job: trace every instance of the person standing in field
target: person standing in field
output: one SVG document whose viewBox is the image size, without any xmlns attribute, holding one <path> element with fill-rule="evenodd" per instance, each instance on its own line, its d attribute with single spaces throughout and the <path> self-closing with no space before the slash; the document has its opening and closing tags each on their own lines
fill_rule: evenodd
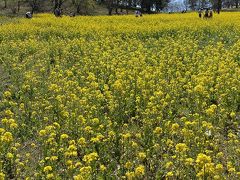
<svg viewBox="0 0 240 180">
<path fill-rule="evenodd" d="M 200 9 L 198 10 L 199 18 L 203 17 L 202 16 L 202 10 Z"/>
<path fill-rule="evenodd" d="M 209 18 L 212 18 L 213 16 L 213 11 L 211 9 L 209 13 Z"/>
<path fill-rule="evenodd" d="M 27 19 L 31 19 L 32 17 L 32 13 L 30 12 L 26 12 L 25 16 Z"/>
<path fill-rule="evenodd" d="M 76 16 L 75 12 L 71 12 L 69 16 L 71 17 L 75 17 Z"/>
<path fill-rule="evenodd" d="M 61 17 L 61 9 L 60 8 L 56 8 L 54 11 L 54 15 L 57 17 Z"/>
<path fill-rule="evenodd" d="M 205 11 L 204 17 L 207 18 L 209 17 L 209 10 L 207 8 Z"/>
<path fill-rule="evenodd" d="M 137 9 L 135 12 L 135 17 L 138 17 L 139 15 L 139 11 Z"/>
</svg>

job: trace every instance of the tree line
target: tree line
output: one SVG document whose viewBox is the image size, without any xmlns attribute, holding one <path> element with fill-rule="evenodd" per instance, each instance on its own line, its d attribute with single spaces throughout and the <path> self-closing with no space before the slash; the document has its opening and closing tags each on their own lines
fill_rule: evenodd
<svg viewBox="0 0 240 180">
<path fill-rule="evenodd" d="M 197 9 L 206 7 L 210 4 L 211 8 L 215 10 L 220 10 L 224 7 L 225 8 L 239 8 L 240 0 L 184 0 L 183 2 L 187 10 L 187 8 L 188 8 L 192 10 L 197 10 Z"/>
<path fill-rule="evenodd" d="M 67 7 L 73 11 L 78 14 L 89 14 L 90 12 L 94 7 L 96 4 L 102 5 L 107 8 L 109 16 L 110 15 L 114 13 L 119 14 L 123 12 L 123 10 L 127 10 L 125 11 L 128 12 L 128 10 L 140 10 L 143 12 L 147 13 L 158 12 L 162 10 L 167 6 L 170 0 L 1 0 L 0 1 L 2 1 L 2 8 L 5 9 L 11 9 L 12 13 L 18 13 L 21 8 L 22 7 L 26 7 L 26 6 L 30 8 L 32 13 L 39 12 L 45 12 L 54 11 L 54 9 L 58 8 L 63 9 Z"/>
<path fill-rule="evenodd" d="M 0 7 L 3 9 L 10 9 L 13 14 L 19 12 L 22 7 L 28 7 L 32 13 L 41 12 L 46 12 L 53 11 L 57 8 L 64 9 L 69 9 L 73 12 L 77 14 L 91 14 L 91 12 L 97 4 L 107 8 L 109 15 L 116 14 L 127 13 L 128 13 L 128 10 L 139 10 L 143 13 L 153 13 L 161 11 L 167 7 L 170 0 L 0 0 Z M 188 9 L 195 10 L 206 7 L 206 5 L 210 3 L 212 8 L 216 10 L 225 7 L 229 8 L 234 7 L 238 8 L 239 6 L 240 0 L 183 0 L 184 6 Z"/>
</svg>

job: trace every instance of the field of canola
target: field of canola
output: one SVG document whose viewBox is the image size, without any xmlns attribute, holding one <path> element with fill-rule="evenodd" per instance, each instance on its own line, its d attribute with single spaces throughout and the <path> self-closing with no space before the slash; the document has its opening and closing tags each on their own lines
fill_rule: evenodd
<svg viewBox="0 0 240 180">
<path fill-rule="evenodd" d="M 38 15 L 31 20 L 21 19 L 19 21 L 6 23 L 0 26 L 0 137 L 0 179 L 74 179 L 78 180 L 97 179 L 226 179 L 236 180 L 240 178 L 240 37 L 240 13 L 224 13 L 214 16 L 212 20 L 199 19 L 197 14 L 146 15 L 139 19 L 133 16 L 56 18 L 51 15 Z"/>
</svg>

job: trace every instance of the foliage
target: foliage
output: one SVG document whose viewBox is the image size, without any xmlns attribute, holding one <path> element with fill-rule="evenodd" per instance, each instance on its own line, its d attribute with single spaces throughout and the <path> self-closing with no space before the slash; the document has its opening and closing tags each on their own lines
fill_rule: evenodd
<svg viewBox="0 0 240 180">
<path fill-rule="evenodd" d="M 94 7 L 94 1 L 86 0 L 72 0 L 72 2 L 74 6 L 76 9 L 76 13 L 80 14 L 82 12 L 80 11 L 85 11 L 85 14 L 88 14 L 88 11 Z"/>
</svg>

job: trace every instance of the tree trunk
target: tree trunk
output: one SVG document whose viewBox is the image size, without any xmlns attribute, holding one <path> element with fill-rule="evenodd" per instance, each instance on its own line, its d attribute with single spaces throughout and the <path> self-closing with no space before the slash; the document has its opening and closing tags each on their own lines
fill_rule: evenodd
<svg viewBox="0 0 240 180">
<path fill-rule="evenodd" d="M 191 1 L 191 5 L 190 6 L 193 11 L 195 11 L 195 5 L 194 1 Z"/>
<path fill-rule="evenodd" d="M 4 0 L 4 8 L 7 8 L 7 0 Z"/>
<path fill-rule="evenodd" d="M 150 14 L 151 12 L 151 8 L 150 4 L 148 4 L 146 10 L 147 8 L 147 13 Z"/>
<path fill-rule="evenodd" d="M 63 0 L 59 0 L 59 2 L 58 6 L 60 9 L 63 3 Z"/>
<path fill-rule="evenodd" d="M 113 10 L 110 6 L 108 9 L 108 15 L 112 15 L 112 10 Z"/>
<path fill-rule="evenodd" d="M 54 10 L 58 8 L 58 0 L 54 0 Z"/>
<path fill-rule="evenodd" d="M 119 14 L 118 11 L 119 4 L 119 0 L 117 0 L 116 5 L 115 13 L 118 14 Z"/>
<path fill-rule="evenodd" d="M 128 4 L 127 6 L 129 9 L 132 5 L 132 1 L 130 0 L 128 0 Z"/>
<path fill-rule="evenodd" d="M 32 3 L 31 8 L 31 14 L 33 14 L 35 9 L 34 5 Z"/>
<path fill-rule="evenodd" d="M 18 7 L 17 10 L 19 13 L 20 9 L 21 4 L 20 3 L 22 2 L 18 1 L 17 6 Z"/>
<path fill-rule="evenodd" d="M 238 0 L 235 1 L 236 8 L 238 8 Z"/>
<path fill-rule="evenodd" d="M 219 15 L 220 13 L 220 11 L 222 7 L 221 8 L 222 4 L 222 0 L 218 0 L 217 3 L 217 11 Z"/>
<path fill-rule="evenodd" d="M 77 11 L 76 9 L 78 15 L 79 13 L 80 15 L 80 5 L 77 5 Z"/>
<path fill-rule="evenodd" d="M 112 15 L 113 5 L 113 0 L 106 0 L 108 12 L 108 15 Z"/>
</svg>

